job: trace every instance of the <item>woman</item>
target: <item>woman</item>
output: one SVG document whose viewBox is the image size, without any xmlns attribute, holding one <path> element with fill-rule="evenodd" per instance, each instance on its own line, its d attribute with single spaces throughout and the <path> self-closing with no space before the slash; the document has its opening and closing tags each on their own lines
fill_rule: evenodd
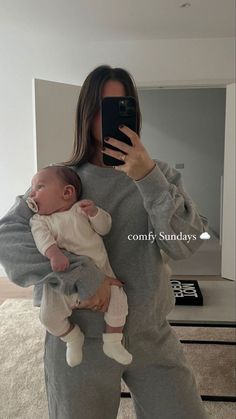
<svg viewBox="0 0 236 419">
<path fill-rule="evenodd" d="M 81 309 L 73 312 L 72 321 L 79 324 L 86 337 L 83 364 L 70 370 L 65 361 L 65 347 L 62 341 L 47 333 L 45 344 L 45 377 L 50 419 L 116 419 L 120 398 L 120 382 L 122 377 L 131 391 L 137 419 L 203 419 L 207 417 L 198 394 L 194 377 L 184 356 L 181 345 L 165 318 L 174 306 L 174 298 L 169 281 L 169 270 L 163 259 L 164 255 L 176 260 L 187 258 L 198 249 L 201 244 L 199 237 L 208 224 L 206 218 L 199 214 L 195 204 L 183 188 L 180 173 L 160 160 L 152 160 L 139 138 L 140 128 L 140 112 L 138 107 L 138 134 L 124 126 L 119 129 L 131 139 L 132 147 L 111 138 L 109 142 L 120 150 L 102 149 L 100 106 L 101 97 L 110 96 L 134 96 L 138 102 L 136 87 L 129 73 L 122 69 L 100 66 L 90 73 L 82 86 L 77 107 L 75 143 L 72 159 L 65 164 L 73 167 L 81 178 L 83 186 L 83 198 L 91 199 L 111 214 L 113 223 L 111 232 L 104 239 L 109 259 L 117 278 L 123 282 L 128 299 L 129 313 L 124 330 L 124 344 L 133 356 L 133 362 L 128 366 L 122 366 L 103 355 L 102 348 L 102 335 L 104 328 L 103 314 L 106 310 L 110 295 L 111 278 L 105 278 L 87 257 L 76 258 L 70 254 L 70 271 L 58 274 L 50 272 L 49 264 L 36 250 L 28 225 L 31 214 L 25 203 L 25 197 L 18 197 L 16 204 L 1 221 L 0 238 L 4 245 L 0 247 L 1 260 L 11 280 L 22 286 L 35 284 L 35 303 L 40 304 L 40 293 L 43 282 L 48 282 L 69 294 L 76 289 L 82 299 Z M 196 239 L 188 240 L 163 240 L 160 234 L 192 234 Z M 109 167 L 103 164 L 104 153 L 124 162 L 121 166 Z M 113 283 L 120 286 L 119 280 Z"/>
</svg>

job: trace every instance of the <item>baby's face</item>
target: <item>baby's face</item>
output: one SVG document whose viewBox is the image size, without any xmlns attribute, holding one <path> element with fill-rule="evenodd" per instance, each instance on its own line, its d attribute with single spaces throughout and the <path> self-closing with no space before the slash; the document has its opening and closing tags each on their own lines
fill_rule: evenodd
<svg viewBox="0 0 236 419">
<path fill-rule="evenodd" d="M 53 171 L 43 169 L 36 174 L 32 179 L 31 192 L 29 196 L 34 199 L 38 207 L 38 214 L 43 215 L 49 215 L 55 212 L 62 210 L 65 204 L 65 202 L 63 198 L 64 186 L 62 182 Z"/>
</svg>

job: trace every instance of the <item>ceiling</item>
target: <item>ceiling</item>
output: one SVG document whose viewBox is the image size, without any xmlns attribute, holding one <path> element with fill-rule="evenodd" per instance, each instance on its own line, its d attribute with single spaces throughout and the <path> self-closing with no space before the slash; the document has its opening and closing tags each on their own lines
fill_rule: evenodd
<svg viewBox="0 0 236 419">
<path fill-rule="evenodd" d="M 33 34 L 39 32 L 77 39 L 78 41 L 121 41 L 184 38 L 208 38 L 235 37 L 235 0 L 190 0 L 191 7 L 179 7 L 185 2 L 181 0 L 51 0 L 0 0 L 0 23 L 5 29 L 26 30 Z"/>
</svg>

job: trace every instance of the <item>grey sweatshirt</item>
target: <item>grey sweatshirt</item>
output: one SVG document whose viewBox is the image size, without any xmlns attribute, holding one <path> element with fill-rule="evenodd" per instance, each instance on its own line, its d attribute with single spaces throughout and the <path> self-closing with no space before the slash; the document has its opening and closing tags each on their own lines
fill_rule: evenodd
<svg viewBox="0 0 236 419">
<path fill-rule="evenodd" d="M 117 278 L 124 282 L 124 289 L 128 298 L 129 312 L 125 327 L 126 334 L 133 334 L 162 323 L 174 305 L 174 298 L 169 279 L 169 271 L 162 257 L 178 260 L 190 257 L 201 246 L 202 241 L 199 237 L 202 232 L 207 231 L 208 222 L 206 218 L 198 212 L 197 206 L 183 188 L 180 172 L 160 160 L 156 160 L 156 165 L 152 171 L 141 180 L 135 182 L 124 173 L 113 169 L 100 167 L 87 163 L 74 168 L 81 178 L 83 187 L 82 199 L 92 199 L 95 204 L 111 214 L 112 220 L 112 229 L 103 239 L 112 268 Z M 17 197 L 15 204 L 0 222 L 0 262 L 4 267 L 10 280 L 23 287 L 34 285 L 34 305 L 40 305 L 43 283 L 48 282 L 59 292 L 71 293 L 77 291 L 82 299 L 92 296 L 104 277 L 90 258 L 83 256 L 78 257 L 65 251 L 71 263 L 68 271 L 58 273 L 52 272 L 48 259 L 40 254 L 36 247 L 30 230 L 29 221 L 32 214 L 25 201 L 27 194 Z M 89 336 L 99 336 L 104 330 L 103 314 L 85 310 L 76 310 L 73 315 L 74 321 L 78 321 L 83 331 Z M 173 240 L 178 235 L 179 239 Z"/>
</svg>

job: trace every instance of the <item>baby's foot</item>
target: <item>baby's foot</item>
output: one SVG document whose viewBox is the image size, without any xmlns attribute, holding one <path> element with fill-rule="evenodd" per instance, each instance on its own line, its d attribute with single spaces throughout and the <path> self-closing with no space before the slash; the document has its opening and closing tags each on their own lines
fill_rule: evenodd
<svg viewBox="0 0 236 419">
<path fill-rule="evenodd" d="M 66 342 L 67 349 L 66 350 L 66 360 L 69 366 L 72 367 L 79 365 L 82 361 L 82 349 L 84 342 L 84 335 L 81 331 L 79 327 L 75 325 L 71 332 L 69 332 L 66 336 L 62 337 L 61 338 L 62 341 Z"/>
<path fill-rule="evenodd" d="M 111 358 L 124 365 L 129 365 L 132 361 L 132 356 L 124 347 L 121 342 L 123 335 L 122 333 L 104 333 L 103 336 L 103 350 L 106 355 Z"/>
</svg>

